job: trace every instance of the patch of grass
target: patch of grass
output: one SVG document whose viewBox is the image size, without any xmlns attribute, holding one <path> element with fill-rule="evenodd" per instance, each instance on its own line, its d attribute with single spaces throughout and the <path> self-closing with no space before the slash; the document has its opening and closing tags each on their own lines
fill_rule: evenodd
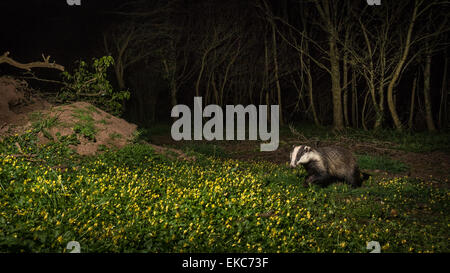
<svg viewBox="0 0 450 273">
<path fill-rule="evenodd" d="M 79 120 L 74 123 L 74 125 L 73 130 L 77 133 L 78 133 L 87 138 L 94 141 L 97 130 L 94 123 L 94 120 L 89 112 L 85 109 L 78 108 L 74 110 L 74 112 L 73 117 Z"/>
<path fill-rule="evenodd" d="M 91 117 L 92 112 L 84 108 L 76 108 L 72 111 L 74 112 L 73 116 L 78 118 L 80 119 L 89 120 L 93 120 L 92 115 Z"/>
<path fill-rule="evenodd" d="M 410 131 L 401 132 L 394 130 L 385 129 L 373 131 L 367 131 L 351 129 L 348 129 L 346 134 L 354 139 L 374 141 L 383 141 L 392 143 L 393 147 L 388 148 L 395 148 L 399 150 L 421 153 L 419 152 L 430 152 L 438 150 L 450 152 L 450 132 L 440 132 L 436 133 L 422 132 L 408 132 Z"/>
<path fill-rule="evenodd" d="M 278 191 L 287 186 L 287 185 L 291 186 L 298 187 L 302 186 L 304 180 L 307 174 L 304 168 L 298 168 L 291 170 L 286 169 L 288 168 L 281 168 L 281 167 L 270 172 L 265 172 L 261 173 L 262 177 L 263 177 L 264 185 Z"/>
<path fill-rule="evenodd" d="M 111 123 L 105 120 L 106 119 L 102 119 L 98 121 L 100 122 L 98 123 L 104 124 L 102 125 L 107 125 Z"/>
<path fill-rule="evenodd" d="M 399 143 L 399 149 L 407 151 L 418 152 L 422 152 L 441 151 L 450 152 L 450 133 L 440 132 L 442 133 L 429 134 L 431 133 L 422 133 L 408 134 L 402 135 L 396 138 L 397 143 Z"/>
<path fill-rule="evenodd" d="M 150 128 L 145 128 L 145 135 L 149 137 L 153 136 L 166 135 L 170 135 L 171 131 L 171 124 L 163 123 L 153 124 Z"/>
<path fill-rule="evenodd" d="M 51 117 L 39 111 L 35 111 L 30 114 L 29 117 L 32 124 L 33 131 L 37 133 L 42 132 L 44 136 L 48 138 L 48 139 L 52 139 L 51 135 L 47 130 L 59 124 L 58 118 L 57 116 Z"/>
<path fill-rule="evenodd" d="M 210 143 L 200 143 L 193 142 L 183 145 L 183 150 L 196 152 L 207 156 L 218 157 L 227 158 L 229 155 L 225 149 L 224 149 L 220 146 L 216 144 Z"/>
<path fill-rule="evenodd" d="M 121 135 L 121 134 L 113 132 L 114 133 L 110 133 L 109 136 L 112 140 L 120 139 L 124 137 Z"/>
<path fill-rule="evenodd" d="M 102 144 L 101 143 L 98 147 L 98 151 L 101 152 L 108 151 L 108 147 L 106 145 Z"/>
<path fill-rule="evenodd" d="M 318 127 L 311 123 L 298 123 L 300 124 L 296 124 L 292 125 L 297 132 L 301 134 L 305 137 L 309 139 L 328 140 L 334 138 L 335 134 L 333 134 L 331 128 L 329 127 Z M 289 126 L 283 126 L 281 127 L 280 128 L 280 138 L 284 138 L 281 136 L 287 137 L 291 137 L 293 136 L 291 131 L 290 130 Z"/>
<path fill-rule="evenodd" d="M 411 132 L 407 131 L 401 132 L 395 130 L 389 129 L 372 130 L 366 131 L 362 129 L 347 128 L 337 134 L 332 132 L 332 128 L 328 127 L 317 127 L 310 123 L 294 124 L 295 129 L 309 139 L 315 138 L 322 141 L 338 141 L 341 136 L 357 141 L 379 143 L 378 145 L 388 145 L 388 148 L 392 148 L 405 151 L 416 152 L 430 152 L 438 150 L 443 151 L 450 152 L 450 132 L 447 131 L 435 133 L 421 132 Z M 280 130 L 280 135 L 287 136 L 293 136 L 288 127 L 282 127 Z"/>
<path fill-rule="evenodd" d="M 132 141 L 130 142 L 134 143 L 138 143 L 142 141 L 149 141 L 148 130 L 144 128 L 139 128 L 133 132 Z"/>
<path fill-rule="evenodd" d="M 361 169 L 369 169 L 376 170 L 374 169 L 383 170 L 392 173 L 400 173 L 408 171 L 409 167 L 405 164 L 399 161 L 383 156 L 358 155 L 356 156 L 358 164 Z"/>
<path fill-rule="evenodd" d="M 56 136 L 57 138 L 60 143 L 67 145 L 76 145 L 80 143 L 80 142 L 77 137 L 76 133 L 74 133 L 70 135 L 60 136 L 62 135 L 58 132 L 57 131 Z"/>
<path fill-rule="evenodd" d="M 86 105 L 86 110 L 90 111 L 91 113 L 94 112 L 98 114 L 102 113 L 96 108 L 96 107 L 92 105 L 88 105 L 87 107 Z"/>
<path fill-rule="evenodd" d="M 166 136 L 170 137 L 171 132 L 171 128 L 169 124 L 165 124 L 161 123 L 162 124 L 156 124 L 150 127 L 141 127 L 137 129 L 134 137 L 134 141 L 136 142 L 143 141 L 152 142 L 152 137 L 157 136 Z"/>
<path fill-rule="evenodd" d="M 75 132 L 80 134 L 88 139 L 93 140 L 95 140 L 96 130 L 94 125 L 93 124 L 80 122 L 81 123 L 78 123 L 74 124 L 74 128 L 73 128 Z"/>
</svg>

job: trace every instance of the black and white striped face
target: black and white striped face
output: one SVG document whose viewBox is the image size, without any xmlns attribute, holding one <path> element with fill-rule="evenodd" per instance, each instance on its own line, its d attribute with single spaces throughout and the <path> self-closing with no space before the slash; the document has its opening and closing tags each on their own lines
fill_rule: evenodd
<svg viewBox="0 0 450 273">
<path fill-rule="evenodd" d="M 313 160 L 316 160 L 318 156 L 316 152 L 310 147 L 305 145 L 301 145 L 299 146 L 294 146 L 294 148 L 290 155 L 290 167 L 294 168 L 298 166 L 300 164 L 305 164 Z"/>
</svg>

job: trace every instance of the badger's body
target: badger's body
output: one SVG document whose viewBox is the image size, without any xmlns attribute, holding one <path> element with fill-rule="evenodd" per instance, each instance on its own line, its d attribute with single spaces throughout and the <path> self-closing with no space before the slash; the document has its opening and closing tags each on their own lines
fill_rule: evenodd
<svg viewBox="0 0 450 273">
<path fill-rule="evenodd" d="M 335 180 L 343 180 L 353 187 L 359 187 L 367 176 L 365 173 L 362 179 L 356 160 L 351 151 L 337 146 L 314 148 L 304 145 L 299 146 L 295 146 L 291 154 L 291 159 L 290 166 L 294 168 L 301 164 L 307 169 L 308 176 L 305 182 L 309 185 L 313 183 L 317 184 L 326 185 Z"/>
</svg>

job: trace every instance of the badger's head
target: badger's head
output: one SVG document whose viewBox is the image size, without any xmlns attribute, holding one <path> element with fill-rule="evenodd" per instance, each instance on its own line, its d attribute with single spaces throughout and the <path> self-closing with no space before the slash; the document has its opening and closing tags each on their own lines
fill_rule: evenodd
<svg viewBox="0 0 450 273">
<path fill-rule="evenodd" d="M 297 167 L 300 164 L 306 164 L 315 159 L 317 155 L 317 153 L 310 147 L 305 145 L 302 145 L 298 146 L 294 146 L 292 151 L 290 155 L 290 167 L 293 168 Z"/>
</svg>

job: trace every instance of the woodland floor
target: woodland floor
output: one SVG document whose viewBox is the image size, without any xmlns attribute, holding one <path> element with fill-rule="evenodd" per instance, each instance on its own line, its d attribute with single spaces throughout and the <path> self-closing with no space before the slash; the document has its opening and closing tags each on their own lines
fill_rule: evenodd
<svg viewBox="0 0 450 273">
<path fill-rule="evenodd" d="M 437 185 L 446 187 L 449 185 L 450 171 L 450 153 L 443 151 L 435 151 L 418 153 L 414 152 L 400 150 L 393 148 L 391 144 L 387 143 L 376 144 L 353 139 L 352 141 L 333 140 L 321 141 L 319 145 L 338 145 L 345 146 L 357 154 L 362 154 L 386 156 L 390 158 L 404 163 L 409 167 L 408 171 L 401 173 L 390 173 L 383 170 L 364 170 L 375 176 L 385 177 L 389 178 L 408 175 L 408 176 L 435 181 Z M 157 147 L 165 146 L 181 150 L 190 145 L 215 145 L 219 151 L 224 151 L 228 157 L 240 160 L 249 161 L 258 161 L 262 160 L 280 164 L 288 164 L 290 152 L 292 145 L 297 145 L 301 143 L 296 137 L 290 136 L 280 136 L 280 144 L 278 150 L 271 152 L 259 152 L 260 142 L 256 141 L 175 141 L 170 137 L 170 126 L 166 131 L 153 134 L 150 138 L 150 142 Z M 34 111 L 44 111 L 52 106 L 43 100 L 36 100 L 35 103 L 13 107 L 12 109 L 17 115 L 7 120 L 0 120 L 1 126 L 0 133 L 4 132 L 9 128 L 15 128 L 9 132 L 20 133 L 20 130 L 24 130 L 30 126 L 23 126 L 28 122 L 26 118 L 28 114 Z M 117 128 L 128 127 L 126 126 L 114 126 Z M 107 117 L 109 123 L 113 118 Z M 83 147 L 90 151 L 88 146 Z M 111 134 L 105 134 L 106 137 Z M 104 142 L 101 141 L 96 144 Z"/>
<path fill-rule="evenodd" d="M 38 96 L 31 96 L 30 90 L 25 82 L 5 77 L 0 77 L 0 95 L 4 98 L 0 107 L 0 137 L 9 134 L 21 134 L 30 128 L 32 122 L 30 118 L 32 113 L 38 111 L 51 117 L 56 115 L 61 125 L 72 122 L 76 115 L 82 116 L 88 112 L 98 128 L 95 143 L 82 140 L 76 148 L 80 154 L 95 154 L 100 145 L 122 147 L 131 139 L 136 126 L 121 119 L 115 117 L 89 104 L 78 102 L 70 105 L 60 106 L 54 106 Z M 344 146 L 352 150 L 355 154 L 375 156 L 384 156 L 403 163 L 409 167 L 407 171 L 394 173 L 390 173 L 385 170 L 374 169 L 365 171 L 375 176 L 388 177 L 409 176 L 436 182 L 436 185 L 447 187 L 449 185 L 450 153 L 444 149 L 443 151 L 414 152 L 397 149 L 393 142 L 373 140 L 365 141 L 366 137 L 349 138 L 342 135 L 331 139 L 320 140 L 320 146 L 337 145 Z M 247 161 L 267 161 L 279 164 L 288 164 L 290 152 L 292 145 L 298 145 L 304 142 L 288 130 L 281 130 L 279 148 L 272 152 L 260 152 L 260 141 L 174 141 L 170 135 L 170 124 L 165 124 L 154 130 L 150 129 L 149 141 L 156 151 L 164 152 L 168 150 L 185 157 L 184 153 L 180 152 L 196 145 L 205 148 L 209 154 Z M 57 135 L 72 134 L 65 126 L 56 126 L 56 128 L 47 130 L 50 138 L 56 139 Z M 46 141 L 40 132 L 40 140 Z"/>
<path fill-rule="evenodd" d="M 365 154 L 375 156 L 386 156 L 394 160 L 400 161 L 409 167 L 408 171 L 397 173 L 390 173 L 384 170 L 373 169 L 371 170 L 362 170 L 380 178 L 388 178 L 408 176 L 435 182 L 437 186 L 449 187 L 450 169 L 450 154 L 442 151 L 423 152 L 419 153 L 399 150 L 394 148 L 388 142 L 381 145 L 375 145 L 371 142 L 358 141 L 352 140 L 351 142 L 339 141 L 332 141 L 320 142 L 320 146 L 333 145 L 345 146 L 357 154 Z M 196 141 L 199 145 L 208 143 L 212 145 L 216 145 L 218 150 L 224 150 L 229 157 L 240 160 L 249 161 L 258 161 L 262 160 L 280 164 L 288 164 L 289 160 L 289 155 L 293 145 L 298 145 L 302 142 L 291 136 L 280 136 L 280 144 L 278 150 L 271 152 L 259 152 L 259 146 L 261 144 L 257 141 L 215 141 L 211 142 L 203 141 Z M 183 150 L 183 146 L 190 145 L 188 141 L 173 141 L 169 134 L 162 134 L 154 135 L 150 138 L 153 144 L 174 147 Z"/>
</svg>

